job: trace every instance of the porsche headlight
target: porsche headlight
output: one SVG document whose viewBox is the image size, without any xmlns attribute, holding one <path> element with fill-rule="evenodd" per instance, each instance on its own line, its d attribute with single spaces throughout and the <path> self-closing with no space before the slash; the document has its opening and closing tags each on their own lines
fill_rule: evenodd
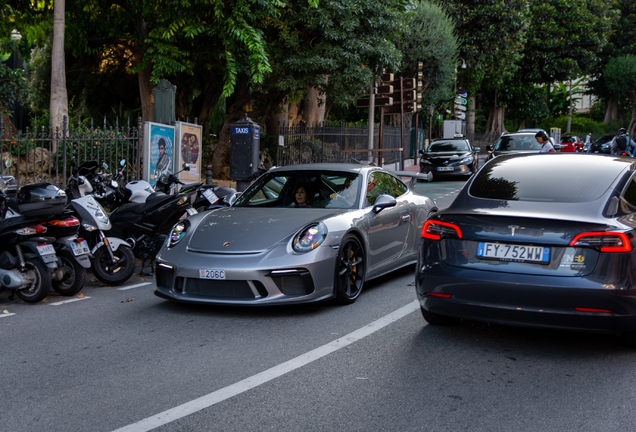
<svg viewBox="0 0 636 432">
<path fill-rule="evenodd" d="M 170 233 L 167 240 L 166 246 L 169 248 L 174 246 L 182 240 L 190 226 L 190 224 L 188 220 L 185 219 L 175 224 Z"/>
<path fill-rule="evenodd" d="M 309 226 L 300 231 L 295 237 L 293 241 L 293 248 L 296 252 L 303 253 L 311 251 L 321 245 L 327 236 L 327 227 L 322 223 L 318 223 Z"/>
<path fill-rule="evenodd" d="M 473 159 L 472 156 L 469 156 L 462 159 L 459 164 L 462 165 L 466 165 L 472 163 Z"/>
</svg>

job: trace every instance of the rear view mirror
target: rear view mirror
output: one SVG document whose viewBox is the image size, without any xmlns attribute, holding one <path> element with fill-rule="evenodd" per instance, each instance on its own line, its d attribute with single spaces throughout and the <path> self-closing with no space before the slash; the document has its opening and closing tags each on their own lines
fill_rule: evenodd
<svg viewBox="0 0 636 432">
<path fill-rule="evenodd" d="M 4 159 L 3 164 L 5 168 L 9 168 L 11 166 L 12 162 L 12 160 L 10 156 L 8 156 Z"/>
<path fill-rule="evenodd" d="M 125 159 L 122 159 L 119 163 L 121 167 L 124 167 L 126 163 Z"/>
<path fill-rule="evenodd" d="M 190 171 L 190 166 L 188 164 L 184 163 L 183 162 L 182 169 L 185 171 Z"/>
<path fill-rule="evenodd" d="M 102 169 L 105 170 L 107 170 L 109 168 L 108 164 L 104 163 L 102 165 Z"/>
</svg>

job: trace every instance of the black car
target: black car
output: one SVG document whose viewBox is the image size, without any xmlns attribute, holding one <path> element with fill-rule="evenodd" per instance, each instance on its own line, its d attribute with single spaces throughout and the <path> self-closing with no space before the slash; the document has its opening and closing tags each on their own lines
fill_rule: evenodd
<svg viewBox="0 0 636 432">
<path fill-rule="evenodd" d="M 423 228 L 416 277 L 416 291 L 424 318 L 431 324 L 452 325 L 464 319 L 515 325 L 621 333 L 625 344 L 636 347 L 636 164 L 632 158 L 595 155 L 553 153 L 549 154 L 501 156 L 489 161 L 467 182 L 451 206 L 428 219 Z"/>
<path fill-rule="evenodd" d="M 500 136 L 494 146 L 485 146 L 488 153 L 488 160 L 492 159 L 498 156 L 503 155 L 523 153 L 536 153 L 540 152 L 542 146 L 535 138 L 535 132 L 518 132 L 514 133 L 505 133 Z"/>
<path fill-rule="evenodd" d="M 478 170 L 478 155 L 480 148 L 474 147 L 470 144 L 469 140 L 463 137 L 458 137 L 449 139 L 437 139 L 430 142 L 424 150 L 420 150 L 420 172 L 426 174 L 431 173 L 433 178 L 444 177 L 469 177 Z"/>
<path fill-rule="evenodd" d="M 606 135 L 601 137 L 594 141 L 591 147 L 590 153 L 596 153 L 611 154 L 611 143 L 615 135 Z"/>
</svg>

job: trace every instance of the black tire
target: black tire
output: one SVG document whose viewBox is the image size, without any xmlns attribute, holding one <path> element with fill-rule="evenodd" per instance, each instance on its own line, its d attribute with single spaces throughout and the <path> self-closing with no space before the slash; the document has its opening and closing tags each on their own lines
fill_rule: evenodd
<svg viewBox="0 0 636 432">
<path fill-rule="evenodd" d="M 131 278 L 134 272 L 136 262 L 135 257 L 131 249 L 121 244 L 113 253 L 116 263 L 111 266 L 110 254 L 107 252 L 106 245 L 102 245 L 95 252 L 91 267 L 94 275 L 100 281 L 109 285 L 119 285 L 124 283 Z"/>
<path fill-rule="evenodd" d="M 44 299 L 49 294 L 51 286 L 51 273 L 49 268 L 38 258 L 27 259 L 25 263 L 25 268 L 22 272 L 22 276 L 30 280 L 30 284 L 28 287 L 19 289 L 16 291 L 16 295 L 22 300 L 28 303 L 36 303 Z"/>
<path fill-rule="evenodd" d="M 72 296 L 80 292 L 84 285 L 86 277 L 86 269 L 77 262 L 72 253 L 72 252 L 66 249 L 62 249 L 57 252 L 57 255 L 61 262 L 62 266 L 66 268 L 65 276 L 63 280 L 57 281 L 52 281 L 52 288 L 58 293 L 65 296 Z"/>
<path fill-rule="evenodd" d="M 451 326 L 455 326 L 459 324 L 460 320 L 459 318 L 444 316 L 440 315 L 427 311 L 421 307 L 421 312 L 424 318 L 428 323 L 432 325 Z"/>
<path fill-rule="evenodd" d="M 354 235 L 348 235 L 343 240 L 340 246 L 336 263 L 334 282 L 334 289 L 336 301 L 341 304 L 351 304 L 358 298 L 364 284 L 365 274 L 365 258 L 364 250 L 359 240 Z"/>
</svg>

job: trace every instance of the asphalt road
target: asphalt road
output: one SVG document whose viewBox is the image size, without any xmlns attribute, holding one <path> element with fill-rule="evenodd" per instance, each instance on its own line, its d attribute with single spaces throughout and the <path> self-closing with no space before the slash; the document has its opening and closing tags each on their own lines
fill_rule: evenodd
<svg viewBox="0 0 636 432">
<path fill-rule="evenodd" d="M 1 371 L 0 376 L 0 431 L 12 431 L 218 431 L 619 431 L 636 429 L 636 414 L 632 408 L 636 386 L 635 350 L 622 347 L 614 336 L 508 327 L 468 322 L 452 329 L 426 325 L 415 302 L 413 266 L 367 284 L 355 304 L 343 307 L 330 303 L 290 307 L 246 308 L 191 306 L 169 303 L 153 295 L 153 278 L 136 277 L 119 290 L 92 280 L 82 291 L 83 299 L 53 296 L 33 306 L 0 294 L 0 323 Z M 418 183 L 417 189 L 435 198 L 441 208 L 448 206 L 463 182 Z"/>
</svg>

